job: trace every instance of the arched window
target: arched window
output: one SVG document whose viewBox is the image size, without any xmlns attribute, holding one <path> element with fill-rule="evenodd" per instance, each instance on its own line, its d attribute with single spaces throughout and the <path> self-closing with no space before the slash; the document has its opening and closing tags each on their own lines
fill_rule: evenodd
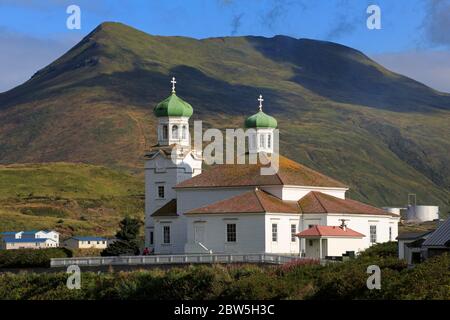
<svg viewBox="0 0 450 320">
<path fill-rule="evenodd" d="M 177 125 L 173 125 L 172 128 L 172 139 L 177 139 L 179 138 L 178 133 L 178 127 Z"/>
<path fill-rule="evenodd" d="M 268 134 L 267 147 L 270 148 L 271 148 L 271 144 L 272 136 L 271 134 Z"/>
<path fill-rule="evenodd" d="M 168 139 L 168 127 L 167 125 L 163 125 L 162 128 L 162 139 Z"/>
<path fill-rule="evenodd" d="M 264 135 L 260 135 L 260 147 L 263 148 L 265 147 L 265 137 Z"/>
<path fill-rule="evenodd" d="M 182 130 L 182 139 L 186 139 L 187 135 L 187 129 L 186 125 L 183 125 Z"/>
</svg>

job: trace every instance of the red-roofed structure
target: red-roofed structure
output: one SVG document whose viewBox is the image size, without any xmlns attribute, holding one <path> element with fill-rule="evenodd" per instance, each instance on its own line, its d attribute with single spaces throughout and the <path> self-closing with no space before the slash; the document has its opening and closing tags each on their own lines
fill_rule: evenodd
<svg viewBox="0 0 450 320">
<path fill-rule="evenodd" d="M 347 227 L 335 226 L 325 226 L 315 225 L 295 235 L 300 238 L 317 238 L 340 237 L 363 238 L 365 235 L 351 229 Z"/>
</svg>

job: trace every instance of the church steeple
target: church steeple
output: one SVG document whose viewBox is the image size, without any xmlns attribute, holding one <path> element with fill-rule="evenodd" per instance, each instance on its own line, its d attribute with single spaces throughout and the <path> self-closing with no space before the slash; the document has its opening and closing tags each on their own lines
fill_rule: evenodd
<svg viewBox="0 0 450 320">
<path fill-rule="evenodd" d="M 249 117 L 245 121 L 245 127 L 248 129 L 253 129 L 249 135 L 249 152 L 252 153 L 264 152 L 269 153 L 273 153 L 273 132 L 277 127 L 277 121 L 274 117 L 270 116 L 263 112 L 263 98 L 261 94 L 257 100 L 259 103 L 259 111 L 255 114 Z"/>
<path fill-rule="evenodd" d="M 177 96 L 175 89 L 176 80 L 173 76 L 171 81 L 172 87 L 171 95 L 156 105 L 154 109 L 154 113 L 159 122 L 158 127 L 158 144 L 162 146 L 176 144 L 183 146 L 190 146 L 189 127 L 189 119 L 193 113 L 193 109 L 191 105 Z"/>
</svg>

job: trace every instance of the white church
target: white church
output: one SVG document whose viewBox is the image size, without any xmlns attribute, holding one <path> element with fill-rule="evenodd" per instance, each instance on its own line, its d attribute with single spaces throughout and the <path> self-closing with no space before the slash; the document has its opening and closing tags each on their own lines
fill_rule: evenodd
<svg viewBox="0 0 450 320">
<path fill-rule="evenodd" d="M 175 78 L 172 82 L 172 94 L 154 107 L 154 113 L 158 120 L 157 136 L 159 142 L 145 154 L 146 215 L 145 220 L 145 245 L 156 254 L 211 253 L 272 253 L 294 255 L 315 258 L 331 256 L 340 256 L 348 251 L 359 252 L 374 244 L 394 240 L 398 234 L 399 216 L 345 197 L 348 187 L 344 184 L 283 156 L 279 156 L 278 171 L 271 175 L 261 175 L 262 161 L 252 164 L 232 164 L 214 165 L 203 172 L 201 151 L 192 148 L 189 130 L 189 119 L 193 113 L 193 107 L 175 94 Z M 273 153 L 274 131 L 277 127 L 277 121 L 262 111 L 262 100 L 260 96 L 260 107 L 258 112 L 245 120 L 245 127 L 254 129 L 249 138 L 248 153 L 268 156 Z"/>
</svg>

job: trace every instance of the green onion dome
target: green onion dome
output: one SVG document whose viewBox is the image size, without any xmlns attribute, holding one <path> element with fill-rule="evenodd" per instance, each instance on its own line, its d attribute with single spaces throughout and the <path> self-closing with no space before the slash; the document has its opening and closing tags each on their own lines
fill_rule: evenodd
<svg viewBox="0 0 450 320">
<path fill-rule="evenodd" d="M 154 113 L 156 117 L 191 117 L 193 113 L 193 109 L 191 105 L 180 98 L 173 92 L 169 97 L 157 104 L 154 109 Z"/>
<path fill-rule="evenodd" d="M 277 126 L 277 120 L 273 117 L 268 115 L 261 110 L 259 112 L 249 117 L 245 120 L 245 127 L 248 128 L 276 128 Z"/>
</svg>

